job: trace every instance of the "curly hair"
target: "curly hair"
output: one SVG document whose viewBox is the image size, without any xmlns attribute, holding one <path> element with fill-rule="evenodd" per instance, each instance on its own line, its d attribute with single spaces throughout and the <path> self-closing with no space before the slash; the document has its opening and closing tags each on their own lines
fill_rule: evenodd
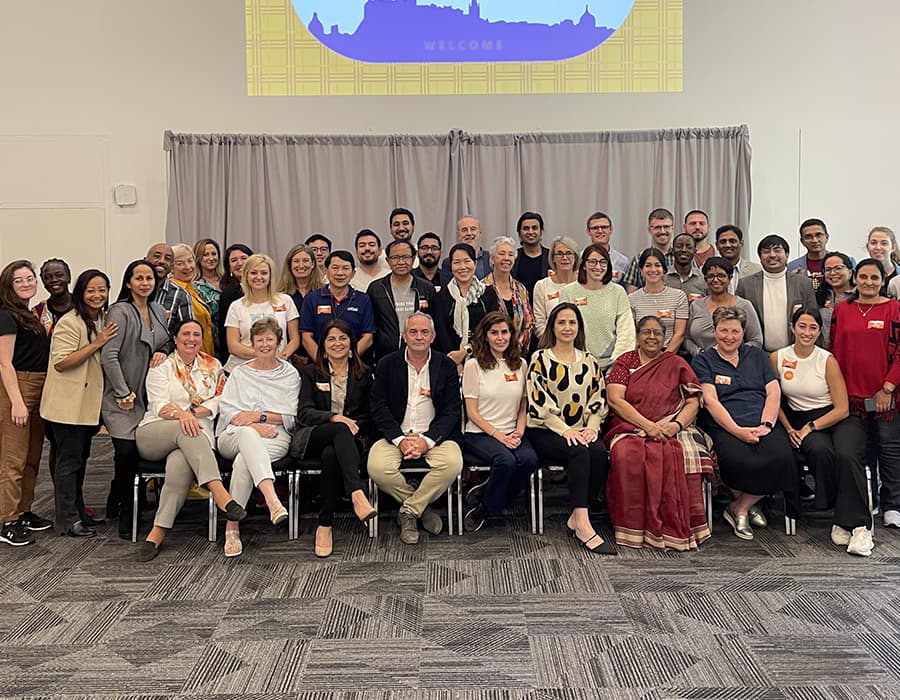
<svg viewBox="0 0 900 700">
<path fill-rule="evenodd" d="M 478 324 L 471 338 L 472 356 L 483 370 L 494 369 L 497 365 L 497 361 L 492 352 L 487 337 L 488 333 L 493 326 L 502 323 L 506 325 L 510 333 L 509 343 L 502 356 L 511 370 L 518 370 L 521 366 L 523 361 L 521 348 L 517 338 L 517 333 L 513 322 L 506 313 L 499 311 L 491 311 L 486 314 Z"/>
</svg>

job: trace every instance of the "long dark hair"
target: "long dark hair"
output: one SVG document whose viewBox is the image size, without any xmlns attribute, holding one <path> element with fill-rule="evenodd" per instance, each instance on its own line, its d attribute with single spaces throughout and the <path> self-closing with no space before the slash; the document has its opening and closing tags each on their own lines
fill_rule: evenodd
<svg viewBox="0 0 900 700">
<path fill-rule="evenodd" d="M 14 272 L 22 268 L 28 268 L 36 280 L 37 276 L 34 266 L 30 261 L 22 259 L 13 261 L 6 265 L 0 273 L 0 307 L 10 313 L 18 326 L 37 334 L 47 333 L 37 316 L 28 308 L 28 300 L 23 300 L 16 294 L 13 283 Z"/>
<path fill-rule="evenodd" d="M 506 313 L 499 311 L 491 311 L 486 314 L 478 324 L 471 338 L 473 357 L 483 370 L 495 369 L 497 362 L 491 350 L 487 337 L 488 331 L 495 325 L 503 323 L 507 326 L 510 332 L 510 339 L 507 349 L 502 354 L 510 370 L 518 370 L 522 364 L 521 349 L 513 322 Z"/>
<path fill-rule="evenodd" d="M 84 321 L 87 331 L 89 342 L 96 334 L 96 330 L 95 325 L 92 321 L 92 309 L 89 308 L 84 299 L 85 291 L 89 283 L 96 278 L 102 278 L 109 291 L 110 285 L 110 281 L 107 275 L 103 272 L 97 269 L 88 269 L 81 273 L 78 277 L 75 283 L 72 294 L 73 308 L 76 314 Z M 105 312 L 108 307 L 108 297 L 107 301 L 102 308 L 100 312 Z"/>
<path fill-rule="evenodd" d="M 233 276 L 231 272 L 229 260 L 232 251 L 239 250 L 249 256 L 253 255 L 253 251 L 246 245 L 241 243 L 236 243 L 226 247 L 223 258 L 224 273 L 220 283 L 221 287 L 234 284 L 240 285 L 241 280 Z"/>
<path fill-rule="evenodd" d="M 138 259 L 129 263 L 125 270 L 120 291 L 116 300 L 117 302 L 124 301 L 132 302 L 133 298 L 133 294 L 128 285 L 136 268 L 141 265 L 146 266 L 153 272 L 154 288 L 150 296 L 152 297 L 156 290 L 156 273 L 152 264 L 145 259 Z"/>
<path fill-rule="evenodd" d="M 578 331 L 574 341 L 574 345 L 578 350 L 586 351 L 586 341 L 583 318 L 579 310 L 576 305 L 570 302 L 562 302 L 552 309 L 548 318 L 547 324 L 544 332 L 539 340 L 538 349 L 543 349 L 552 348 L 556 343 L 556 337 L 554 327 L 558 315 L 564 310 L 570 310 L 574 312 L 578 323 Z"/>
<path fill-rule="evenodd" d="M 330 376 L 331 373 L 325 351 L 325 343 L 327 336 L 331 329 L 335 328 L 349 337 L 350 348 L 350 355 L 348 359 L 348 370 L 355 380 L 361 380 L 370 369 L 360 360 L 355 334 L 351 326 L 346 322 L 340 319 L 332 319 L 326 323 L 321 332 L 314 364 L 317 370 L 324 376 Z"/>
<path fill-rule="evenodd" d="M 868 266 L 875 266 L 879 271 L 882 281 L 881 295 L 885 293 L 885 283 L 886 275 L 884 266 L 882 262 L 874 258 L 867 258 L 858 262 L 851 278 L 851 283 L 855 286 L 851 293 L 850 300 L 855 301 L 859 299 L 859 291 L 856 285 L 856 274 L 861 267 Z"/>
<path fill-rule="evenodd" d="M 842 252 L 835 251 L 833 252 L 826 252 L 823 261 L 823 275 L 816 293 L 816 299 L 819 307 L 825 307 L 828 301 L 834 296 L 832 288 L 824 274 L 825 261 L 830 257 L 839 257 L 850 273 L 851 287 L 853 283 L 854 266 L 850 257 Z M 837 303 L 836 297 L 833 301 Z"/>
<path fill-rule="evenodd" d="M 587 283 L 587 274 L 586 261 L 591 253 L 599 253 L 607 263 L 606 271 L 602 279 L 604 285 L 609 284 L 613 275 L 611 260 L 608 251 L 599 244 L 590 244 L 582 252 L 577 274 L 577 281 L 583 285 Z"/>
</svg>

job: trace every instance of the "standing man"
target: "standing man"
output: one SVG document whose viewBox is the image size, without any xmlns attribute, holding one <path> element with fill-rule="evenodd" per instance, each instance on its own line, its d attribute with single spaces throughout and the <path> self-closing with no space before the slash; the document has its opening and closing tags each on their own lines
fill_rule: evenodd
<svg viewBox="0 0 900 700">
<path fill-rule="evenodd" d="M 610 239 L 613 232 L 613 224 L 610 217 L 605 213 L 598 211 L 589 216 L 586 225 L 586 229 L 591 242 L 600 246 L 606 250 L 609 256 L 613 271 L 613 281 L 622 285 L 629 262 L 628 256 L 610 247 Z"/>
<path fill-rule="evenodd" d="M 418 267 L 414 267 L 411 274 L 416 277 L 430 282 L 437 293 L 452 278 L 451 274 L 439 266 L 442 248 L 442 242 L 435 232 L 426 232 L 419 237 L 417 244 L 417 257 Z"/>
<path fill-rule="evenodd" d="M 789 262 L 787 268 L 789 274 L 796 274 L 805 275 L 809 280 L 814 290 L 818 288 L 824 278 L 824 260 L 826 256 L 826 248 L 829 237 L 825 224 L 821 219 L 811 218 L 804 221 L 799 228 L 800 240 L 807 253 Z"/>
<path fill-rule="evenodd" d="M 174 260 L 173 249 L 167 243 L 161 242 L 153 245 L 148 251 L 145 258 L 153 267 L 156 280 L 156 290 L 153 301 L 161 305 L 166 313 L 169 334 L 174 338 L 177 327 L 182 321 L 192 319 L 193 313 L 191 299 L 186 291 L 168 279 Z"/>
<path fill-rule="evenodd" d="M 715 234 L 716 246 L 720 256 L 730 263 L 734 269 L 734 273 L 728 288 L 729 293 L 735 294 L 738 283 L 742 277 L 748 277 L 763 269 L 759 264 L 742 258 L 743 238 L 743 231 L 735 225 L 727 224 L 718 228 Z"/>
<path fill-rule="evenodd" d="M 694 254 L 697 267 L 700 269 L 707 259 L 715 255 L 715 250 L 708 240 L 709 226 L 709 222 L 708 215 L 703 210 L 695 209 L 686 214 L 683 224 L 683 232 L 689 234 L 694 240 L 696 244 L 696 248 Z"/>
<path fill-rule="evenodd" d="M 394 240 L 406 240 L 411 241 L 415 231 L 415 218 L 412 212 L 408 209 L 400 207 L 396 207 L 391 212 L 389 216 L 389 226 L 390 232 Z"/>
<path fill-rule="evenodd" d="M 412 243 L 407 240 L 394 240 L 386 247 L 386 258 L 390 268 L 390 274 L 370 282 L 368 293 L 372 302 L 375 326 L 374 351 L 376 360 L 386 356 L 392 352 L 401 348 L 401 329 L 405 328 L 407 318 L 416 310 L 430 315 L 432 299 L 435 293 L 434 288 L 428 280 L 412 275 L 412 264 L 414 257 Z"/>
<path fill-rule="evenodd" d="M 664 254 L 667 267 L 672 267 L 674 263 L 674 258 L 671 247 L 671 239 L 674 227 L 673 222 L 673 215 L 668 209 L 658 208 L 650 212 L 648 219 L 648 231 L 651 241 L 651 247 L 655 248 Z M 624 280 L 626 290 L 629 294 L 644 286 L 643 280 L 639 265 L 641 252 L 631 259 Z"/>
<path fill-rule="evenodd" d="M 736 294 L 746 299 L 753 305 L 762 326 L 765 350 L 772 351 L 785 347 L 792 342 L 791 317 L 798 308 L 816 308 L 817 304 L 812 287 L 808 279 L 799 275 L 788 275 L 786 269 L 789 246 L 786 240 L 777 234 L 770 234 L 763 238 L 758 245 L 757 250 L 763 270 L 741 280 L 738 284 Z"/>
<path fill-rule="evenodd" d="M 318 350 L 318 342 L 324 325 L 333 318 L 338 318 L 348 323 L 354 331 L 358 353 L 363 354 L 372 346 L 375 329 L 371 301 L 366 294 L 351 287 L 351 281 L 354 275 L 355 265 L 353 255 L 343 249 L 330 253 L 325 261 L 328 283 L 320 289 L 310 291 L 304 298 L 300 315 L 300 326 L 302 344 L 310 358 L 316 358 Z"/>
<path fill-rule="evenodd" d="M 317 264 L 324 279 L 327 279 L 327 274 L 325 268 L 325 261 L 331 252 L 333 244 L 331 240 L 322 233 L 314 233 L 306 239 L 305 244 L 311 248 L 315 256 Z"/>
<path fill-rule="evenodd" d="M 518 251 L 511 272 L 512 277 L 523 284 L 528 293 L 529 303 L 532 303 L 532 292 L 537 282 L 547 276 L 550 267 L 549 262 L 549 249 L 542 245 L 542 238 L 544 227 L 544 222 L 540 213 L 532 212 L 524 212 L 517 221 L 517 232 L 522 245 Z"/>
<path fill-rule="evenodd" d="M 472 246 L 476 252 L 476 265 L 475 276 L 481 281 L 492 272 L 489 252 L 481 247 L 482 234 L 479 219 L 470 215 L 466 215 L 457 222 L 457 236 L 458 242 L 466 243 Z M 441 268 L 451 275 L 450 264 L 450 259 L 446 258 Z"/>
<path fill-rule="evenodd" d="M 673 245 L 674 266 L 663 276 L 666 286 L 682 290 L 691 302 L 706 296 L 708 291 L 704 277 L 695 262 L 695 239 L 687 233 L 681 233 L 674 238 Z"/>
<path fill-rule="evenodd" d="M 443 527 L 441 517 L 428 506 L 449 488 L 462 470 L 460 419 L 462 405 L 457 367 L 447 356 L 430 349 L 435 336 L 432 318 L 416 311 L 407 319 L 403 337 L 406 347 L 391 353 L 378 362 L 372 394 L 371 413 L 376 428 L 381 437 L 371 448 L 368 457 L 368 474 L 378 486 L 401 504 L 398 514 L 401 542 L 414 545 L 419 539 L 417 520 L 431 534 L 439 534 Z M 415 490 L 411 487 L 399 469 L 402 461 L 424 458 L 430 469 Z"/>
<path fill-rule="evenodd" d="M 371 281 L 390 273 L 390 269 L 386 261 L 382 257 L 381 241 L 379 236 L 373 231 L 369 229 L 362 229 L 356 234 L 355 241 L 356 256 L 359 263 L 353 278 L 353 287 L 361 291 L 366 291 Z"/>
</svg>

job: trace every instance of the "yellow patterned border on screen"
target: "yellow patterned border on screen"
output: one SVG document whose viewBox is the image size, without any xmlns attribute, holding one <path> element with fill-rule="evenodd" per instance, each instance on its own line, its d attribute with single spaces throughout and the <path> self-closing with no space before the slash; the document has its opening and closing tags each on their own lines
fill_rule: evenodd
<svg viewBox="0 0 900 700">
<path fill-rule="evenodd" d="M 357 61 L 340 55 L 326 47 L 310 34 L 293 10 L 291 0 L 245 0 L 248 96 L 512 94 L 666 92 L 682 91 L 683 0 L 635 0 L 631 13 L 617 32 L 599 47 L 573 59 L 555 62 L 374 64 Z"/>
</svg>

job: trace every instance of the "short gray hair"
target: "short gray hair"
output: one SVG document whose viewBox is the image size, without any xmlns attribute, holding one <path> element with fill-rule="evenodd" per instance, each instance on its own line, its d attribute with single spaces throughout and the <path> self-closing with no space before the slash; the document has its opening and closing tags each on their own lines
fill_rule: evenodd
<svg viewBox="0 0 900 700">
<path fill-rule="evenodd" d="M 714 328 L 717 328 L 720 323 L 732 320 L 736 320 L 740 323 L 742 330 L 746 330 L 747 315 L 745 311 L 737 305 L 731 306 L 721 306 L 714 311 L 712 316 L 713 320 Z"/>
<path fill-rule="evenodd" d="M 574 253 L 575 270 L 576 268 L 577 270 L 580 253 L 577 242 L 571 236 L 561 236 L 554 239 L 550 244 L 549 265 L 555 272 L 557 268 L 554 255 L 555 254 L 557 246 L 563 245 Z"/>
<path fill-rule="evenodd" d="M 505 236 L 499 236 L 492 241 L 489 251 L 492 257 L 499 246 L 506 244 L 510 246 L 515 253 L 516 247 L 516 243 L 511 237 Z"/>
<path fill-rule="evenodd" d="M 422 318 L 426 319 L 429 323 L 430 330 L 434 333 L 435 331 L 435 327 L 433 318 L 429 315 L 423 312 L 419 311 L 415 311 L 407 317 L 404 327 L 404 332 L 408 329 L 410 321 L 415 318 Z"/>
<path fill-rule="evenodd" d="M 172 246 L 173 255 L 173 259 L 177 259 L 186 255 L 194 256 L 193 249 L 189 246 L 183 243 L 179 243 Z"/>
</svg>

